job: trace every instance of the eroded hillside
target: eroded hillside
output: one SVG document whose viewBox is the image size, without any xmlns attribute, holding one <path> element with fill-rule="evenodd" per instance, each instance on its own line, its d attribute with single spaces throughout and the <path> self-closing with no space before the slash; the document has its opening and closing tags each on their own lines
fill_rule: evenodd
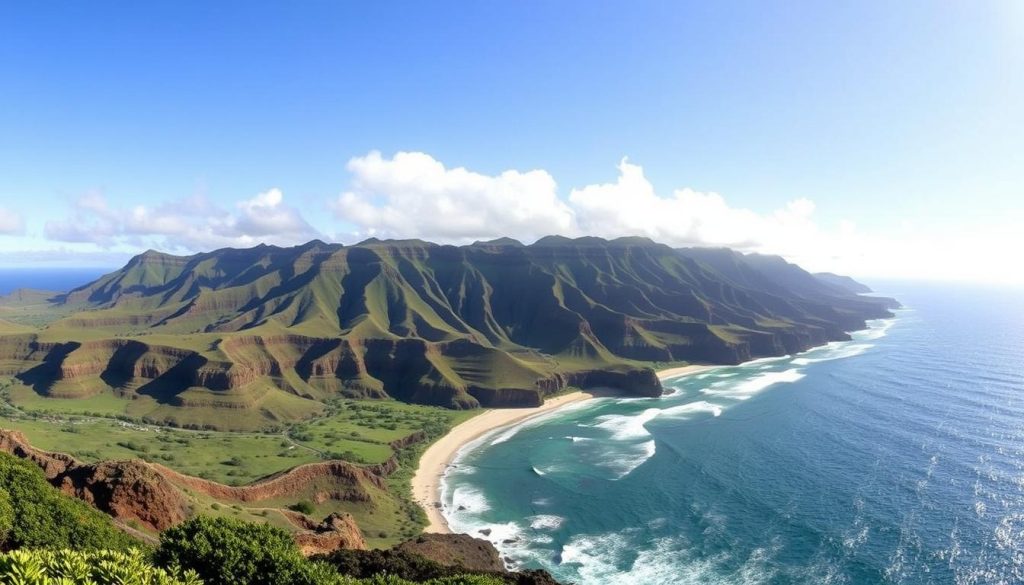
<svg viewBox="0 0 1024 585">
<path fill-rule="evenodd" d="M 134 413 L 147 420 L 187 426 L 252 429 L 320 414 L 324 400 L 335 396 L 383 398 L 455 408 L 532 406 L 568 386 L 606 386 L 637 395 L 657 395 L 662 391 L 651 365 L 688 362 L 733 364 L 753 358 L 791 353 L 847 336 L 869 319 L 888 316 L 892 300 L 860 296 L 837 281 L 818 278 L 779 258 L 740 254 L 726 250 L 677 250 L 638 238 L 615 240 L 547 238 L 527 247 L 509 239 L 454 248 L 417 241 L 369 241 L 350 247 L 316 241 L 294 248 L 227 249 L 185 257 L 149 252 L 135 257 L 125 267 L 68 293 L 40 299 L 29 294 L 5 300 L 0 315 L 0 375 L 14 376 L 41 397 L 86 399 L 106 394 L 137 402 Z"/>
</svg>

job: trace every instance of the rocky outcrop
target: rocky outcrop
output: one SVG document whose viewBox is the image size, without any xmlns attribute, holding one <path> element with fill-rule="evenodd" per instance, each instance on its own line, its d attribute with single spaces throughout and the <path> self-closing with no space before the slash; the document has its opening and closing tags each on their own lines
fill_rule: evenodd
<svg viewBox="0 0 1024 585">
<path fill-rule="evenodd" d="M 339 549 L 354 550 L 365 550 L 367 546 L 363 536 L 352 516 L 348 514 L 331 514 L 319 523 L 315 524 L 306 516 L 294 512 L 282 511 L 295 524 L 301 526 L 303 530 L 296 533 L 294 537 L 297 545 L 304 555 L 325 554 Z"/>
<path fill-rule="evenodd" d="M 81 465 L 71 468 L 54 482 L 64 492 L 74 495 L 122 521 L 134 521 L 146 528 L 159 531 L 177 524 L 188 518 L 190 514 L 187 500 L 182 492 L 168 480 L 140 460 L 107 461 L 91 465 Z"/>
<path fill-rule="evenodd" d="M 491 542 L 462 534 L 440 534 L 426 533 L 395 546 L 396 550 L 417 555 L 446 566 L 459 566 L 471 571 L 488 572 L 505 572 L 506 568 L 497 550 Z"/>
<path fill-rule="evenodd" d="M 555 374 L 537 382 L 538 386 L 547 394 L 554 394 L 568 387 L 585 388 L 606 388 L 628 395 L 656 397 L 662 395 L 663 389 L 654 370 L 650 368 L 633 368 L 618 370 L 590 370 Z"/>
<path fill-rule="evenodd" d="M 79 498 L 123 522 L 136 522 L 147 529 L 162 530 L 188 519 L 189 511 L 186 496 L 166 478 L 141 461 L 108 461 L 95 464 L 84 464 L 65 454 L 47 452 L 32 447 L 20 432 L 0 430 L 0 450 L 31 461 L 39 465 L 48 481 L 65 493 Z"/>
</svg>

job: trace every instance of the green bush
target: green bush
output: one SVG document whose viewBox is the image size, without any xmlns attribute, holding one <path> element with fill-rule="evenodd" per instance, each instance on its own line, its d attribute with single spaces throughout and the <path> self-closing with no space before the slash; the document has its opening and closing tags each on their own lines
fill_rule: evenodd
<svg viewBox="0 0 1024 585">
<path fill-rule="evenodd" d="M 117 529 L 110 518 L 81 501 L 62 493 L 47 482 L 40 469 L 33 464 L 0 452 L 0 493 L 5 494 L 0 500 L 0 548 L 7 550 L 17 548 L 43 548 L 86 550 L 103 549 L 124 550 L 140 545 L 136 540 Z"/>
<path fill-rule="evenodd" d="M 0 543 L 6 543 L 8 540 L 8 536 L 13 528 L 15 516 L 14 510 L 9 493 L 4 489 L 0 489 Z"/>
<path fill-rule="evenodd" d="M 302 556 L 288 532 L 266 524 L 255 524 L 227 518 L 214 518 L 199 516 L 162 532 L 160 546 L 154 555 L 159 566 L 178 566 L 196 571 L 207 585 L 335 585 L 350 584 L 354 581 L 342 577 L 329 565 L 309 561 Z"/>
<path fill-rule="evenodd" d="M 108 550 L 85 552 L 66 550 L 17 550 L 0 555 L 0 582 L 22 585 L 199 585 L 203 583 L 194 572 L 169 571 L 152 566 L 140 550 L 132 549 L 125 552 Z"/>
<path fill-rule="evenodd" d="M 196 517 L 163 532 L 160 546 L 154 557 L 157 565 L 165 567 L 181 567 L 195 572 L 208 585 L 417 585 L 396 575 L 378 575 L 363 579 L 342 575 L 328 562 L 306 559 L 299 551 L 288 533 L 278 528 L 264 524 L 255 524 L 228 518 Z M 506 581 L 498 577 L 477 575 L 455 575 L 421 581 L 421 585 L 505 585 Z"/>
<path fill-rule="evenodd" d="M 307 515 L 312 515 L 315 511 L 315 507 L 311 502 L 307 501 L 301 501 L 288 507 L 290 510 L 301 513 Z"/>
</svg>

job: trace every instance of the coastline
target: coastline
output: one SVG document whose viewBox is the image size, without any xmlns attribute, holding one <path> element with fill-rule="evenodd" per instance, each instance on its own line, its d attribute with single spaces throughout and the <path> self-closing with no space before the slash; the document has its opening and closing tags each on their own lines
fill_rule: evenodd
<svg viewBox="0 0 1024 585">
<path fill-rule="evenodd" d="M 483 435 L 574 403 L 600 396 L 600 391 L 590 390 L 574 392 L 548 399 L 541 406 L 529 408 L 503 409 L 490 409 L 454 427 L 445 435 L 429 446 L 421 457 L 411 483 L 414 501 L 426 512 L 428 524 L 424 531 L 428 533 L 451 533 L 442 512 L 441 485 L 446 471 L 463 447 Z M 661 381 L 686 375 L 692 375 L 717 367 L 710 365 L 688 365 L 658 371 L 657 376 Z"/>
</svg>

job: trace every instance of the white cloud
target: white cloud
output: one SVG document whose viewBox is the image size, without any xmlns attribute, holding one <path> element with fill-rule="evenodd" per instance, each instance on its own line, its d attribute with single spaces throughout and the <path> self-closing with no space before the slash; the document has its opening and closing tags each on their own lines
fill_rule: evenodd
<svg viewBox="0 0 1024 585">
<path fill-rule="evenodd" d="M 1020 249 L 1024 244 L 1016 229 L 998 233 L 990 228 L 981 233 L 960 233 L 937 237 L 908 230 L 882 235 L 865 233 L 852 221 L 842 220 L 831 226 L 816 220 L 816 204 L 808 198 L 796 198 L 765 214 L 730 205 L 721 195 L 682 187 L 662 195 L 646 177 L 642 167 L 623 159 L 618 166 L 619 175 L 614 182 L 571 188 L 565 201 L 559 197 L 556 182 L 548 172 L 507 170 L 494 176 L 459 168 L 450 169 L 426 153 L 400 152 L 388 159 L 373 151 L 348 163 L 352 178 L 350 187 L 332 204 L 338 218 L 355 227 L 354 237 L 376 236 L 402 238 L 418 237 L 438 242 L 456 243 L 507 236 L 528 242 L 545 235 L 620 237 L 641 235 L 672 246 L 726 246 L 746 252 L 777 254 L 810 270 L 892 278 L 961 279 L 1020 282 L 1022 277 L 997 266 L 998 250 Z"/>
<path fill-rule="evenodd" d="M 541 170 L 522 172 L 510 169 L 492 177 L 460 168 L 449 169 L 428 154 L 416 152 L 399 152 L 389 160 L 375 150 L 364 156 L 351 159 L 346 167 L 353 175 L 350 189 L 340 195 L 333 205 L 336 215 L 357 228 L 357 236 L 376 236 L 402 238 L 421 238 L 451 242 L 463 242 L 506 235 L 532 240 L 553 233 L 572 233 L 575 225 L 572 210 L 558 197 L 556 182 L 550 174 Z"/>
<path fill-rule="evenodd" d="M 805 248 L 808 241 L 820 239 L 821 234 L 813 219 L 815 203 L 807 198 L 794 199 L 778 210 L 767 214 L 760 214 L 748 209 L 731 207 L 720 194 L 699 192 L 689 188 L 677 189 L 667 196 L 659 195 L 640 167 L 623 158 L 619 165 L 620 175 L 615 183 L 590 185 L 570 191 L 569 201 L 578 219 L 580 232 L 608 237 L 644 235 L 656 241 L 675 246 L 723 246 L 745 251 L 755 251 L 791 255 Z"/>
<path fill-rule="evenodd" d="M 642 167 L 623 158 L 618 167 L 619 175 L 613 182 L 585 185 L 561 191 L 552 175 L 544 170 L 508 170 L 490 175 L 459 167 L 449 168 L 426 153 L 400 152 L 389 158 L 372 152 L 349 160 L 350 185 L 329 204 L 346 231 L 344 242 L 367 237 L 421 238 L 442 243 L 459 243 L 506 236 L 529 242 L 546 235 L 619 237 L 641 235 L 672 246 L 727 246 L 744 251 L 778 254 L 811 270 L 827 270 L 859 276 L 977 280 L 1020 283 L 1024 278 L 1019 272 L 1004 269 L 1005 254 L 1024 248 L 1024 237 L 1011 217 L 1001 224 L 938 230 L 921 217 L 884 234 L 846 220 L 830 225 L 818 220 L 814 201 L 798 197 L 766 213 L 732 206 L 720 194 L 681 188 L 662 193 L 647 178 Z M 50 240 L 87 243 L 69 247 L 97 254 L 95 243 L 106 254 L 127 253 L 151 247 L 177 252 L 191 252 L 227 246 L 246 247 L 261 243 L 292 245 L 320 236 L 297 209 L 288 205 L 280 189 L 271 189 L 245 200 L 219 205 L 200 195 L 156 205 L 117 206 L 96 192 L 81 196 L 65 220 L 46 222 L 44 233 Z M 22 218 L 0 209 L 0 233 L 24 233 Z"/>
<path fill-rule="evenodd" d="M 4 208 L 0 207 L 0 235 L 18 235 L 24 233 L 25 229 L 24 221 L 20 214 L 14 212 Z"/>
<path fill-rule="evenodd" d="M 619 176 L 615 183 L 589 185 L 571 190 L 567 202 L 558 197 L 558 187 L 552 175 L 542 170 L 523 172 L 509 169 L 493 177 L 460 168 L 449 169 L 426 153 L 400 152 L 390 159 L 383 158 L 378 151 L 351 160 L 347 166 L 353 176 L 350 189 L 339 196 L 333 206 L 338 217 L 356 227 L 356 236 L 415 237 L 453 243 L 508 236 L 528 242 L 548 234 L 613 237 L 643 235 L 672 246 L 711 245 L 758 251 L 790 249 L 817 230 L 811 220 L 815 205 L 808 199 L 796 199 L 774 213 L 761 215 L 749 210 L 730 207 L 719 194 L 680 189 L 667 196 L 659 195 L 640 167 L 624 159 L 619 165 Z"/>
<path fill-rule="evenodd" d="M 100 193 L 89 193 L 76 200 L 72 215 L 64 220 L 46 222 L 44 229 L 45 236 L 52 240 L 77 243 L 93 243 L 105 248 L 126 244 L 138 247 L 154 247 L 182 251 L 197 251 L 226 246 L 246 247 L 261 243 L 292 245 L 320 236 L 295 208 L 285 204 L 282 192 L 275 188 L 236 203 L 234 211 L 223 209 L 201 196 L 187 198 L 150 207 L 138 205 L 128 209 L 112 207 Z"/>
</svg>

